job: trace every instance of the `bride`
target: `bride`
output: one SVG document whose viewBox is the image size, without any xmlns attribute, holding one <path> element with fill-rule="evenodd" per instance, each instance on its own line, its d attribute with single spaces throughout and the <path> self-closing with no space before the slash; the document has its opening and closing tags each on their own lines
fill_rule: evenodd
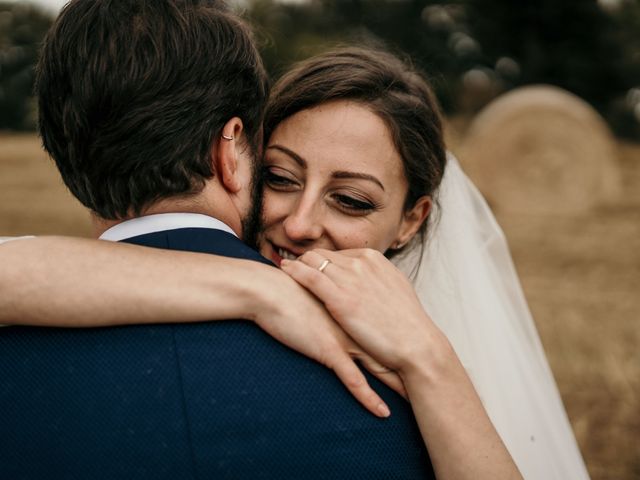
<svg viewBox="0 0 640 480">
<path fill-rule="evenodd" d="M 418 419 L 429 417 L 425 435 L 437 472 L 448 469 L 437 461 L 448 452 L 434 452 L 432 448 L 476 449 L 478 438 L 492 438 L 484 426 L 480 437 L 454 436 L 451 442 L 429 444 L 428 435 L 437 435 L 438 416 L 431 416 L 416 382 L 406 380 L 420 369 L 415 364 L 432 349 L 439 353 L 447 351 L 438 334 L 442 330 L 456 354 L 441 356 L 444 387 L 441 414 L 464 424 L 468 408 L 451 401 L 466 387 L 455 366 L 460 359 L 489 417 L 525 479 L 580 479 L 588 476 L 512 264 L 504 237 L 487 205 L 450 155 L 446 163 L 439 118 L 432 94 L 421 78 L 390 55 L 348 48 L 315 57 L 296 66 L 275 87 L 265 116 L 264 203 L 260 251 L 317 296 L 344 330 L 386 369 L 399 372 Z M 270 276 L 260 275 L 254 262 L 189 253 L 177 253 L 102 241 L 47 237 L 6 243 L 0 247 L 0 319 L 1 323 L 85 327 L 133 323 L 220 320 L 242 317 L 255 319 L 267 332 L 288 344 L 295 333 L 276 319 L 260 320 L 266 312 L 277 312 L 277 304 L 284 302 Z M 222 285 L 236 286 L 233 297 L 218 294 Z M 113 228 L 102 237 L 118 239 Z M 438 201 L 434 196 L 443 175 Z M 406 277 L 381 254 L 393 260 Z M 470 419 L 482 423 L 480 414 Z"/>
</svg>

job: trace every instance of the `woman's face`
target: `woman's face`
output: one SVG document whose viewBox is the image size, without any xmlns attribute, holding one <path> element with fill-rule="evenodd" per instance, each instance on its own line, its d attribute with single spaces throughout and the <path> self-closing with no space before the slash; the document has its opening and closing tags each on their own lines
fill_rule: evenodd
<svg viewBox="0 0 640 480">
<path fill-rule="evenodd" d="M 401 158 L 394 145 L 390 133 L 382 119 L 360 104 L 348 101 L 335 101 L 299 112 L 280 123 L 269 140 L 265 153 L 265 180 L 261 252 L 279 266 L 281 258 L 295 258 L 310 249 L 319 248 L 334 250 L 357 248 L 372 248 L 383 252 L 399 243 L 404 244 L 413 236 L 428 213 L 431 203 L 425 196 L 416 207 L 420 212 L 405 212 L 403 208 L 408 189 Z"/>
</svg>

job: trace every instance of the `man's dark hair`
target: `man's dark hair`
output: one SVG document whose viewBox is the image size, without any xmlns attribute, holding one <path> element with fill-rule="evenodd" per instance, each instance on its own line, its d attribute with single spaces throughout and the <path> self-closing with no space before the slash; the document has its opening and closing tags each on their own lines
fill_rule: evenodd
<svg viewBox="0 0 640 480">
<path fill-rule="evenodd" d="M 36 91 L 39 99 L 39 127 L 44 147 L 54 159 L 66 185 L 83 204 L 104 219 L 120 219 L 132 214 L 137 215 L 152 202 L 170 196 L 197 193 L 214 174 L 211 163 L 211 147 L 226 122 L 234 116 L 241 117 L 250 149 L 258 153 L 262 139 L 262 116 L 268 90 L 267 77 L 249 28 L 220 1 L 190 0 L 73 0 L 63 10 L 46 37 L 37 71 Z"/>
</svg>

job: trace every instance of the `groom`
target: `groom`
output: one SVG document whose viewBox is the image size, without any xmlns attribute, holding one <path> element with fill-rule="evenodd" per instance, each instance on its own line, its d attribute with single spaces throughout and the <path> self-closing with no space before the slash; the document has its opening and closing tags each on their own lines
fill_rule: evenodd
<svg viewBox="0 0 640 480">
<path fill-rule="evenodd" d="M 353 400 L 330 370 L 278 343 L 254 325 L 240 320 L 214 323 L 140 326 L 82 330 L 7 327 L 0 331 L 0 363 L 4 371 L 0 389 L 0 478 L 162 479 L 205 478 L 429 478 L 434 475 L 409 405 L 373 378 L 368 378 L 392 409 L 392 416 L 384 420 L 374 417 Z M 93 213 L 95 230 L 103 238 L 163 248 L 203 252 L 267 262 L 238 238 L 254 235 L 259 208 L 256 160 L 261 144 L 261 120 L 267 92 L 266 76 L 248 30 L 221 2 L 197 0 L 73 0 L 63 11 L 47 37 L 39 67 L 37 88 L 40 104 L 40 128 L 43 141 L 71 192 Z"/>
</svg>

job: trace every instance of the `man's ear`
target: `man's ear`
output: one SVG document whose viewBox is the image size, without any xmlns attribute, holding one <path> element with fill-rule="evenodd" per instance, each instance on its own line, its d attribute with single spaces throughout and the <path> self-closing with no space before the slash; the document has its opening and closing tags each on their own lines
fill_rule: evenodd
<svg viewBox="0 0 640 480">
<path fill-rule="evenodd" d="M 221 131 L 220 136 L 213 144 L 211 154 L 211 160 L 213 164 L 215 174 L 219 176 L 219 183 L 230 193 L 236 193 L 241 189 L 243 184 L 239 175 L 238 163 L 240 153 L 242 148 L 246 148 L 242 141 L 243 131 L 243 125 L 242 120 L 238 117 L 233 117 L 224 125 Z"/>
<path fill-rule="evenodd" d="M 433 203 L 431 196 L 421 196 L 416 202 L 414 206 L 403 214 L 403 217 L 399 231 L 395 241 L 391 246 L 391 248 L 396 249 L 402 248 L 404 246 L 414 237 L 427 218 L 432 208 Z"/>
</svg>

